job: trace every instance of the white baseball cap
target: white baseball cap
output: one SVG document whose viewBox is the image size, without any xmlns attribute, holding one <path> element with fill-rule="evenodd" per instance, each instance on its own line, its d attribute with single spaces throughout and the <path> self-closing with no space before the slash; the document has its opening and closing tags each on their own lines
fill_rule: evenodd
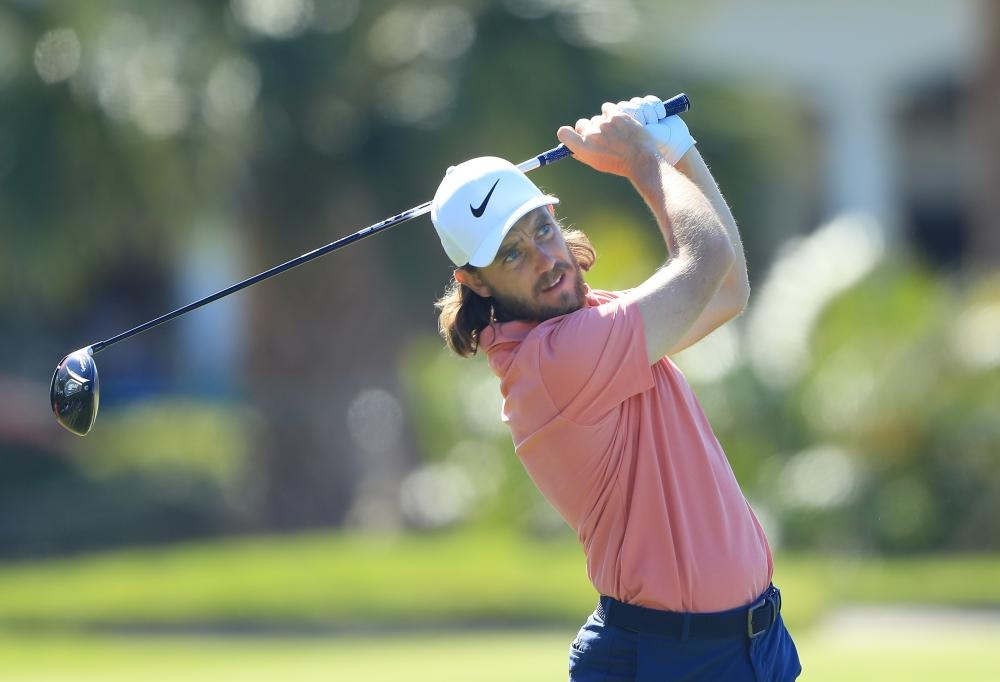
<svg viewBox="0 0 1000 682">
<path fill-rule="evenodd" d="M 531 210 L 560 202 L 556 197 L 544 194 L 523 172 L 506 160 L 495 157 L 479 157 L 449 168 L 431 203 L 431 218 L 446 253 L 456 266 L 471 265 L 478 267 L 488 266 L 493 260 L 506 234 L 517 221 Z"/>
</svg>

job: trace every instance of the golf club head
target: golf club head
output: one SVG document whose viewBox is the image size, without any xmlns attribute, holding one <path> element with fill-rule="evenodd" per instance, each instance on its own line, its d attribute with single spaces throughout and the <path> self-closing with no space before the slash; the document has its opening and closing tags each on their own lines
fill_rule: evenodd
<svg viewBox="0 0 1000 682">
<path fill-rule="evenodd" d="M 51 406 L 59 424 L 76 435 L 84 436 L 91 430 L 96 418 L 99 402 L 99 391 L 98 372 L 89 347 L 76 351 L 66 356 L 58 365 L 53 375 L 50 391 Z"/>
</svg>

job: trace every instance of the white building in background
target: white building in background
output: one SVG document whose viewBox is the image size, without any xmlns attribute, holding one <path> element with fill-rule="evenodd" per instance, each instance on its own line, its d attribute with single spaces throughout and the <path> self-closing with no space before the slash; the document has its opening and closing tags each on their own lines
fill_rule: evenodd
<svg viewBox="0 0 1000 682">
<path fill-rule="evenodd" d="M 959 133 L 947 122 L 958 108 L 944 96 L 963 91 L 983 40 L 977 25 L 982 0 L 839 0 L 833 3 L 796 0 L 707 0 L 666 3 L 650 1 L 641 3 L 644 20 L 640 27 L 642 50 L 655 49 L 659 58 L 674 68 L 707 79 L 743 80 L 770 88 L 799 99 L 820 125 L 823 218 L 847 212 L 868 214 L 892 231 L 913 217 L 905 204 L 916 193 L 927 203 L 958 201 L 962 159 Z"/>
<path fill-rule="evenodd" d="M 245 295 L 235 294 L 177 319 L 178 337 L 182 350 L 177 356 L 177 374 L 188 390 L 213 394 L 225 393 L 232 389 L 233 378 L 244 360 L 241 336 L 244 332 Z M 175 280 L 174 298 L 177 306 L 185 305 L 229 286 L 253 274 L 245 272 L 246 257 L 236 229 L 223 216 L 214 216 L 194 226 L 188 236 L 188 248 L 183 250 Z"/>
</svg>

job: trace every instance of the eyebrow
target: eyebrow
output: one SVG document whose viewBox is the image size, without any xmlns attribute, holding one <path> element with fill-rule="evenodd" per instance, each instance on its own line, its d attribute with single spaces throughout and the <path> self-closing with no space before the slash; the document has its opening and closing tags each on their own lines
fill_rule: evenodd
<svg viewBox="0 0 1000 682">
<path fill-rule="evenodd" d="M 506 237 L 498 249 L 498 254 L 513 246 L 522 240 L 523 236 L 519 233 L 511 232 L 507 235 L 515 235 L 508 240 Z M 529 229 L 537 228 L 539 224 L 547 220 L 549 215 L 547 211 L 533 211 Z"/>
</svg>

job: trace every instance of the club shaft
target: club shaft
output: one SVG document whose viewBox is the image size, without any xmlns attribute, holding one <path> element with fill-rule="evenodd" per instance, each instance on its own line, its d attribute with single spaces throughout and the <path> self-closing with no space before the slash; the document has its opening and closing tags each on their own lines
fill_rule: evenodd
<svg viewBox="0 0 1000 682">
<path fill-rule="evenodd" d="M 228 287 L 105 340 L 89 345 L 88 350 L 92 355 L 119 342 L 146 331 L 222 298 L 351 244 L 430 212 L 431 202 L 426 202 L 391 217 L 283 263 Z M 572 152 L 561 144 L 518 165 L 521 172 L 527 172 L 570 156 Z M 682 113 L 690 108 L 690 100 L 682 93 L 665 101 L 666 116 Z"/>
<path fill-rule="evenodd" d="M 93 344 L 89 347 L 92 353 L 96 353 L 112 345 L 165 323 L 173 319 L 262 281 L 272 277 L 384 230 L 430 212 L 430 202 L 426 202 L 326 245 L 304 254 L 184 306 L 135 327 L 103 341 Z"/>
</svg>

